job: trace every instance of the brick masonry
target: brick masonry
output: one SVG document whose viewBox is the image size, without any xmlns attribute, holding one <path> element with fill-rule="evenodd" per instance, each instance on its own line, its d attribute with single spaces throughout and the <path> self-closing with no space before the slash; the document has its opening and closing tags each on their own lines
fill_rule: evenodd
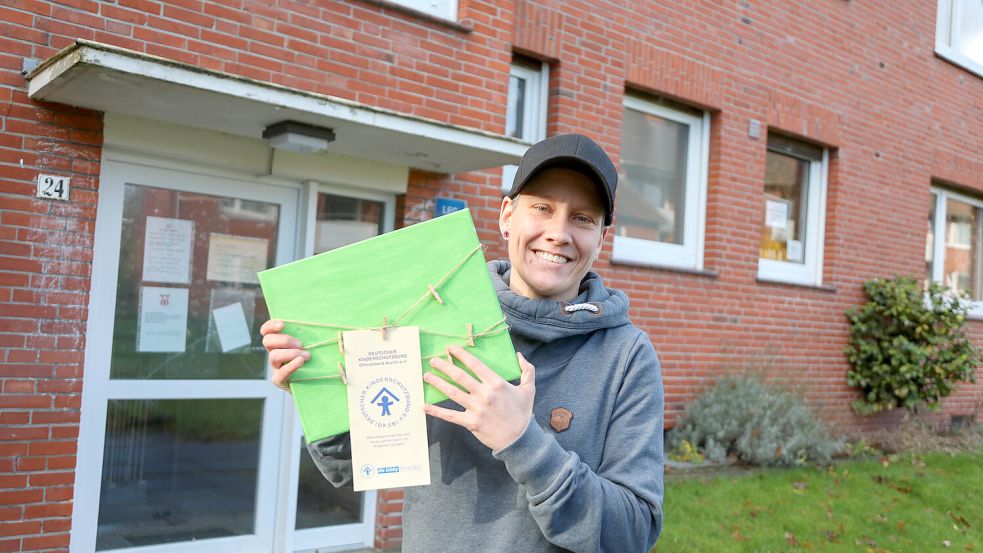
<svg viewBox="0 0 983 553">
<path fill-rule="evenodd" d="M 80 37 L 213 69 L 490 132 L 503 132 L 509 64 L 514 52 L 551 62 L 548 132 L 585 132 L 618 158 L 623 95 L 627 92 L 666 97 L 712 114 L 704 275 L 611 264 L 609 242 L 596 269 L 632 297 L 632 319 L 649 332 L 662 358 L 667 394 L 667 423 L 672 424 L 687 401 L 721 374 L 757 367 L 797 385 L 832 424 L 848 429 L 881 422 L 857 419 L 845 408 L 856 396 L 844 383 L 845 309 L 862 301 L 861 283 L 869 277 L 924 273 L 925 223 L 932 181 L 983 195 L 983 124 L 983 79 L 934 56 L 936 2 L 778 1 L 627 2 L 460 0 L 460 24 L 448 25 L 375 0 L 167 0 L 11 0 L 0 7 L 0 390 L 0 551 L 64 551 L 68 548 L 95 216 L 98 201 L 102 114 L 28 100 L 21 70 L 24 58 L 45 59 Z M 757 282 L 756 278 L 765 142 L 747 137 L 748 120 L 831 148 L 823 289 Z M 499 170 L 452 175 L 412 171 L 397 227 L 429 218 L 436 194 L 465 199 L 474 211 L 489 256 L 505 255 L 498 233 Z M 400 543 L 400 492 L 380 493 L 375 545 L 392 548 Z M 34 199 L 34 178 L 40 172 L 70 175 L 73 187 L 70 203 Z M 963 386 L 945 403 L 944 414 L 970 414 L 983 402 L 983 383 Z M 972 334 L 983 343 L 983 325 L 973 322 Z"/>
</svg>

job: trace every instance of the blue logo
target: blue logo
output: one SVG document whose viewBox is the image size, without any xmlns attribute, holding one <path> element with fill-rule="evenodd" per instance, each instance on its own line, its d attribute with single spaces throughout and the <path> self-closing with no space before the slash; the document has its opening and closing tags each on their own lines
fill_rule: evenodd
<svg viewBox="0 0 983 553">
<path fill-rule="evenodd" d="M 375 472 L 374 466 L 366 464 L 361 467 L 360 472 L 365 478 L 371 478 Z"/>
<path fill-rule="evenodd" d="M 383 376 L 371 380 L 361 391 L 358 398 L 359 411 L 364 420 L 377 429 L 395 428 L 404 422 L 415 407 L 414 400 L 405 384 L 398 379 L 388 376 Z"/>
<path fill-rule="evenodd" d="M 370 402 L 371 403 L 380 407 L 381 409 L 381 416 L 391 416 L 390 406 L 400 401 L 399 397 L 397 396 L 387 388 L 383 387 Z"/>
</svg>

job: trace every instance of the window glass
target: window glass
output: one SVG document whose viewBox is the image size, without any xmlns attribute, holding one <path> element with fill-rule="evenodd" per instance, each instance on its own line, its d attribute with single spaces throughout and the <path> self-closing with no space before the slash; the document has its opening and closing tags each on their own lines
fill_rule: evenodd
<svg viewBox="0 0 983 553">
<path fill-rule="evenodd" d="M 320 253 L 375 236 L 383 232 L 384 216 L 384 202 L 323 193 L 318 193 L 316 221 L 315 253 Z"/>
<path fill-rule="evenodd" d="M 509 83 L 506 129 L 506 135 L 515 138 L 524 138 L 525 132 L 524 126 L 527 79 L 514 74 L 510 76 Z"/>
<path fill-rule="evenodd" d="M 277 204 L 131 184 L 125 185 L 115 321 L 111 365 L 111 379 L 194 379 L 263 378 L 266 370 L 265 351 L 260 344 L 259 325 L 269 318 L 256 273 L 274 265 L 279 209 Z"/>
<path fill-rule="evenodd" d="M 764 221 L 762 226 L 760 250 L 760 258 L 799 263 L 803 263 L 806 226 L 807 194 L 810 162 L 778 152 L 768 151 L 766 160 Z"/>
<path fill-rule="evenodd" d="M 505 135 L 531 143 L 536 143 L 546 137 L 546 89 L 549 77 L 547 64 L 531 60 L 516 58 L 510 69 L 508 96 L 506 110 Z M 502 182 L 502 192 L 507 192 L 511 187 L 518 166 L 507 165 L 503 167 Z"/>
<path fill-rule="evenodd" d="M 621 165 L 624 178 L 620 184 L 617 220 L 617 235 L 674 244 L 683 244 L 687 194 L 689 125 L 626 107 L 624 114 L 621 150 Z"/>
<path fill-rule="evenodd" d="M 983 64 L 983 0 L 953 0 L 958 4 L 956 12 L 958 16 L 954 19 L 954 44 L 962 53 L 976 62 Z"/>
<path fill-rule="evenodd" d="M 979 222 L 980 210 L 969 204 L 950 198 L 946 203 L 946 236 L 943 281 L 946 287 L 954 291 L 963 291 L 975 300 L 981 300 L 979 272 Z"/>
<path fill-rule="evenodd" d="M 364 494 L 355 492 L 351 483 L 337 489 L 326 479 L 314 463 L 302 440 L 301 444 L 296 521 L 296 529 L 303 529 L 361 522 L 362 503 Z"/>
<path fill-rule="evenodd" d="M 110 400 L 108 404 L 96 549 L 103 550 L 221 537 L 253 534 L 258 472 L 260 425 L 263 399 L 208 399 L 204 400 Z"/>
</svg>

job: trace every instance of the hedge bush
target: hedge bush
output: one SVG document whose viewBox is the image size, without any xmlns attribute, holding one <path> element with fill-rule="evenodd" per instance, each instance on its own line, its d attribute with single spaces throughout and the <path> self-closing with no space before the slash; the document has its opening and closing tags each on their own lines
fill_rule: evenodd
<svg viewBox="0 0 983 553">
<path fill-rule="evenodd" d="M 844 448 L 844 440 L 832 438 L 823 423 L 816 418 L 809 407 L 794 393 L 765 383 L 759 378 L 752 376 L 727 376 L 720 379 L 700 396 L 688 404 L 681 420 L 670 434 L 670 445 L 675 445 L 687 440 L 702 450 L 709 460 L 720 463 L 731 457 L 756 465 L 797 465 L 809 462 L 828 463 L 832 457 Z"/>
<path fill-rule="evenodd" d="M 891 279 L 872 279 L 865 283 L 865 290 L 870 299 L 865 305 L 846 311 L 851 326 L 849 344 L 845 351 L 851 367 L 847 374 L 848 385 L 861 389 L 863 400 L 853 403 L 854 410 L 862 414 L 900 407 L 915 412 L 921 404 L 936 410 L 941 399 L 949 395 L 957 381 L 975 381 L 975 369 L 981 362 L 980 354 L 965 334 L 965 322 L 969 304 L 964 295 L 955 295 L 938 283 L 932 283 L 924 289 L 916 279 L 898 276 Z"/>
</svg>

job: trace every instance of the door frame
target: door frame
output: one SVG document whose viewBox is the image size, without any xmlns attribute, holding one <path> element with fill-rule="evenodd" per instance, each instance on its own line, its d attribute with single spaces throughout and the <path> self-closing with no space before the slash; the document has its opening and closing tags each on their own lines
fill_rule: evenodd
<svg viewBox="0 0 983 553">
<path fill-rule="evenodd" d="M 140 553 L 249 551 L 292 551 L 295 532 L 313 533 L 339 545 L 317 545 L 322 550 L 371 546 L 374 533 L 376 493 L 364 494 L 362 523 L 298 531 L 294 531 L 300 429 L 291 400 L 268 383 L 270 365 L 266 366 L 266 378 L 253 381 L 195 380 L 193 387 L 169 381 L 110 380 L 109 373 L 113 335 L 125 183 L 132 183 L 202 193 L 210 193 L 276 203 L 281 207 L 275 263 L 279 265 L 311 254 L 308 244 L 314 224 L 309 205 L 310 197 L 315 198 L 320 184 L 292 182 L 267 175 L 258 175 L 185 161 L 179 161 L 107 147 L 103 149 L 98 206 L 95 229 L 80 422 L 70 551 L 90 552 L 95 550 L 102 474 L 107 404 L 111 399 L 193 398 L 263 398 L 264 403 L 261 429 L 254 534 L 139 547 Z M 373 199 L 386 198 L 386 230 L 392 230 L 393 195 L 354 192 L 346 187 L 337 190 L 333 187 L 324 191 Z"/>
</svg>

